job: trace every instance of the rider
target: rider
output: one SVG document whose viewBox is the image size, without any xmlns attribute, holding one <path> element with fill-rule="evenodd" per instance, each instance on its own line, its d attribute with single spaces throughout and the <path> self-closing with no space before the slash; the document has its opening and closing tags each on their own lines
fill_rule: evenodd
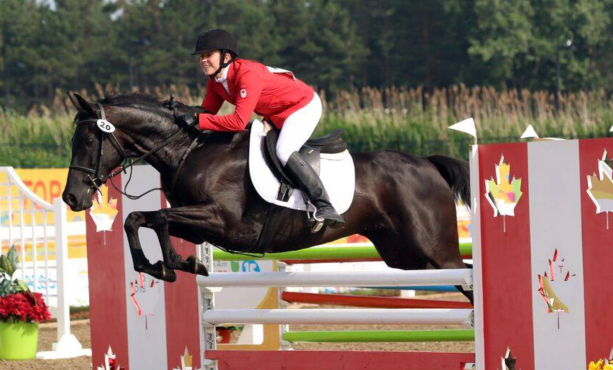
<svg viewBox="0 0 613 370">
<path fill-rule="evenodd" d="M 227 31 L 220 29 L 209 29 L 198 37 L 193 55 L 199 55 L 200 65 L 203 71 L 208 77 L 205 97 L 201 106 L 210 113 L 198 113 L 179 116 L 179 123 L 187 126 L 196 125 L 202 130 L 237 132 L 244 131 L 253 112 L 264 117 L 280 130 L 276 149 L 276 153 L 286 172 L 294 183 L 317 209 L 315 216 L 340 223 L 344 223 L 343 217 L 336 212 L 318 175 L 302 157 L 299 150 L 310 137 L 319 122 L 322 112 L 322 104 L 318 95 L 311 87 L 295 77 L 292 72 L 267 67 L 257 62 L 238 58 L 238 46 L 233 36 Z M 224 116 L 216 115 L 225 100 L 235 105 L 235 113 Z"/>
</svg>

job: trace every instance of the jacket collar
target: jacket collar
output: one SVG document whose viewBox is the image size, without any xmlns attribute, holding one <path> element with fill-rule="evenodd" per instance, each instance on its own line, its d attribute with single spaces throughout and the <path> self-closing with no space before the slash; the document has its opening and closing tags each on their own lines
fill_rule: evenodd
<svg viewBox="0 0 613 370">
<path fill-rule="evenodd" d="M 227 80 L 229 71 L 232 67 L 234 63 L 230 63 L 227 67 L 223 69 L 221 77 L 219 78 L 214 77 L 216 82 L 222 83 L 223 82 Z"/>
<path fill-rule="evenodd" d="M 225 80 L 228 86 L 229 92 L 227 92 L 223 86 L 222 82 L 224 81 L 223 73 L 221 79 L 213 78 L 213 80 L 216 84 L 216 89 L 219 95 L 220 95 L 225 99 L 223 100 L 229 101 L 234 104 L 235 100 L 232 98 L 234 93 L 235 88 L 234 83 L 234 77 L 236 73 L 235 68 L 236 70 L 236 61 L 233 61 L 228 67 L 225 72 L 226 72 Z"/>
</svg>

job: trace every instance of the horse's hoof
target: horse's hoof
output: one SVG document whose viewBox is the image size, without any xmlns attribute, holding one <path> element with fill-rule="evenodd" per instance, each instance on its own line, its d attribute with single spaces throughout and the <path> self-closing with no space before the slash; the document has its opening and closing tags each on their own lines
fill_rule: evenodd
<svg viewBox="0 0 613 370">
<path fill-rule="evenodd" d="M 205 276 L 209 276 L 208 270 L 206 268 L 195 256 L 189 256 L 186 260 L 186 261 L 189 265 L 194 266 L 192 270 L 194 274 Z"/>
<path fill-rule="evenodd" d="M 175 282 L 177 278 L 175 271 L 168 269 L 165 268 L 164 271 L 164 276 L 163 280 L 167 282 Z"/>
<path fill-rule="evenodd" d="M 175 282 L 177 277 L 175 271 L 166 267 L 162 261 L 158 261 L 154 266 L 155 269 L 160 272 L 159 276 L 157 276 L 159 279 L 168 282 Z"/>
</svg>

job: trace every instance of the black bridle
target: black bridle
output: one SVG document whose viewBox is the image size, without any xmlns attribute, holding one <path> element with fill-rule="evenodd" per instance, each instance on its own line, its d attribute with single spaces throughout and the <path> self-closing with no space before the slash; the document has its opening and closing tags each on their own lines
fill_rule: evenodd
<svg viewBox="0 0 613 370">
<path fill-rule="evenodd" d="M 101 186 L 109 179 L 116 176 L 123 171 L 125 173 L 127 168 L 134 164 L 132 163 L 125 167 L 123 163 L 127 162 L 129 159 L 120 143 L 119 143 L 113 131 L 109 133 L 99 129 L 98 156 L 94 168 L 90 168 L 77 165 L 70 165 L 68 168 L 88 173 L 88 178 L 91 183 L 91 187 L 99 191 Z M 100 169 L 104 154 L 104 141 L 110 137 L 112 144 L 121 155 L 122 156 L 122 165 L 119 170 L 107 175 L 100 175 Z M 96 103 L 100 110 L 100 118 L 82 120 L 75 123 L 78 125 L 92 123 L 96 123 L 100 120 L 106 121 L 106 117 L 103 105 Z"/>
<path fill-rule="evenodd" d="M 100 187 L 109 180 L 115 189 L 130 199 L 134 200 L 138 199 L 151 192 L 157 190 L 164 190 L 161 188 L 153 188 L 140 195 L 136 196 L 128 194 L 120 189 L 113 183 L 112 178 L 122 173 L 127 173 L 126 169 L 130 168 L 130 174 L 126 185 L 126 189 L 132 177 L 132 166 L 154 154 L 164 147 L 171 143 L 179 133 L 183 131 L 181 127 L 172 134 L 161 144 L 139 157 L 135 159 L 128 157 L 122 146 L 113 132 L 107 132 L 99 128 L 99 141 L 97 161 L 94 168 L 90 168 L 71 164 L 68 168 L 88 173 L 88 178 L 91 182 L 90 189 L 94 189 L 102 194 Z M 118 169 L 106 175 L 100 173 L 100 169 L 104 154 L 104 141 L 108 138 L 110 138 L 111 143 L 122 157 L 122 163 Z M 167 196 L 172 194 L 178 175 L 182 168 L 184 162 L 188 155 L 196 145 L 200 136 L 199 134 L 194 139 L 190 145 L 183 154 L 181 158 L 175 174 L 172 180 L 170 189 Z M 105 112 L 102 104 L 96 103 L 100 110 L 100 118 L 77 121 L 76 125 L 92 123 L 97 123 L 101 120 L 107 122 Z M 177 109 L 173 108 L 175 118 Z M 208 131 L 204 141 L 208 138 Z"/>
</svg>

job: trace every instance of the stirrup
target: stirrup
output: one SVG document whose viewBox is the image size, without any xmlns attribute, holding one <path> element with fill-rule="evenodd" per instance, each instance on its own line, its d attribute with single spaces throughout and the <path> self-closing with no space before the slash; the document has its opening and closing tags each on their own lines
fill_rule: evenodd
<svg viewBox="0 0 613 370">
<path fill-rule="evenodd" d="M 319 232 L 322 228 L 323 227 L 325 222 L 323 221 L 315 221 L 315 222 L 311 228 L 311 233 L 313 233 L 314 234 Z"/>
<path fill-rule="evenodd" d="M 306 196 L 304 196 L 304 200 L 306 205 L 306 209 L 307 217 L 309 220 L 314 222 L 313 226 L 311 228 L 311 233 L 315 234 L 321 230 L 325 222 L 325 219 L 316 216 L 317 208 L 310 202 Z M 312 207 L 313 211 L 314 212 L 310 212 L 310 207 Z"/>
<path fill-rule="evenodd" d="M 330 214 L 329 213 L 328 217 L 322 216 L 317 216 L 318 218 L 323 219 L 330 222 L 330 223 L 337 224 L 343 224 L 346 222 L 345 221 L 342 215 L 341 215 L 335 210 L 333 206 L 325 206 L 321 208 L 320 208 L 315 212 L 318 213 L 321 209 L 326 208 Z"/>
</svg>

